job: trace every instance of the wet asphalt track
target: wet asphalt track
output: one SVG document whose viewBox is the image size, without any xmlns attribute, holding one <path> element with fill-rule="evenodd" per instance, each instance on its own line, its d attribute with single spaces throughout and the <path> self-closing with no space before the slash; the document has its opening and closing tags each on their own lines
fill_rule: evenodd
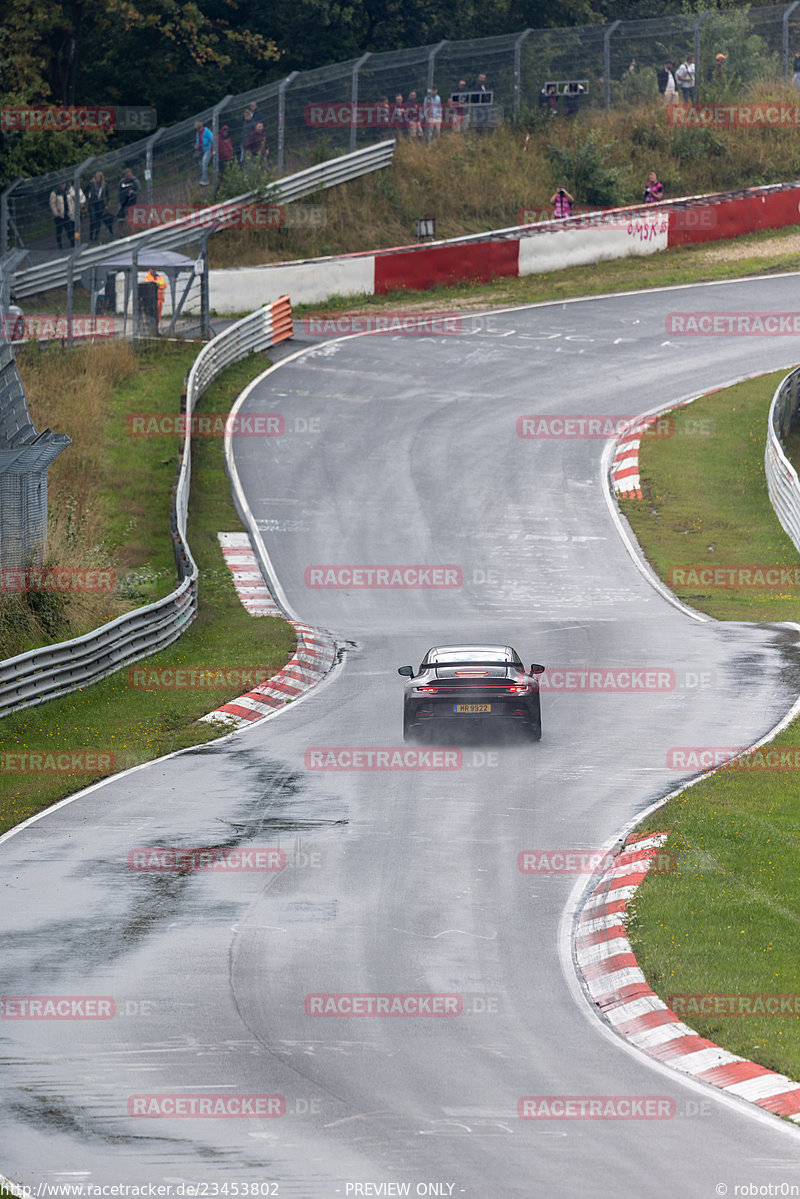
<svg viewBox="0 0 800 1199">
<path fill-rule="evenodd" d="M 4 995 L 110 995 L 119 1014 L 109 1021 L 2 1021 L 0 1173 L 26 1183 L 182 1183 L 262 1183 L 261 1193 L 324 1199 L 363 1194 L 449 1194 L 477 1199 L 713 1196 L 738 1184 L 800 1184 L 800 1132 L 660 1069 L 602 1034 L 597 1019 L 576 1003 L 559 955 L 559 925 L 576 878 L 520 875 L 516 863 L 520 849 L 600 847 L 681 778 L 665 764 L 669 746 L 750 744 L 789 710 L 800 681 L 797 635 L 784 627 L 698 622 L 661 599 L 626 553 L 604 500 L 600 440 L 521 440 L 516 419 L 525 414 L 629 414 L 800 357 L 789 338 L 667 338 L 664 315 L 677 309 L 790 311 L 798 290 L 795 277 L 541 307 L 466 321 L 461 336 L 364 338 L 316 347 L 273 372 L 250 395 L 245 412 L 283 412 L 288 429 L 281 439 L 238 438 L 235 453 L 242 484 L 288 602 L 299 616 L 351 643 L 343 665 L 327 683 L 276 717 L 226 741 L 138 769 L 52 812 L 1 844 Z M 542 744 L 463 742 L 461 770 L 323 773 L 304 769 L 304 752 L 314 746 L 397 746 L 400 742 L 400 664 L 417 663 L 430 643 L 475 639 L 506 642 L 549 667 L 657 668 L 674 672 L 675 687 L 643 694 L 544 693 Z M 130 872 L 125 860 L 134 846 L 282 846 L 290 862 L 281 874 L 163 876 Z M 319 992 L 440 992 L 463 996 L 465 1014 L 448 1018 L 312 1018 L 303 999 Z M 327 564 L 456 564 L 465 577 L 458 590 L 331 590 L 306 587 L 306 567 Z M 516 1103 L 523 1095 L 661 1096 L 676 1101 L 675 1118 L 649 1121 L 519 1121 Z M 147 1119 L 126 1114 L 130 1095 L 283 1094 L 288 1114 L 279 1119 Z"/>
</svg>

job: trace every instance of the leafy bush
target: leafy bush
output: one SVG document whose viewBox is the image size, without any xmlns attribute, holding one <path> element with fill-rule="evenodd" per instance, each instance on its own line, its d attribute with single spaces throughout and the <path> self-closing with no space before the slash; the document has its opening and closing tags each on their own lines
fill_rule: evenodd
<svg viewBox="0 0 800 1199">
<path fill-rule="evenodd" d="M 606 165 L 617 142 L 601 143 L 596 130 L 590 130 L 582 146 L 573 149 L 552 144 L 548 149 L 548 154 L 559 178 L 563 178 L 577 201 L 598 206 L 613 207 L 625 204 L 630 188 L 629 171 L 623 168 Z"/>
</svg>

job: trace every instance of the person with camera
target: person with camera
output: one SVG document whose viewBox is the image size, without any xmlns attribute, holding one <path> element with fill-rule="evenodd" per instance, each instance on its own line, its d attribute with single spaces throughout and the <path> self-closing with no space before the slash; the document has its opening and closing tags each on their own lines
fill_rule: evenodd
<svg viewBox="0 0 800 1199">
<path fill-rule="evenodd" d="M 650 204 L 659 203 L 663 198 L 663 186 L 657 179 L 656 171 L 651 171 L 645 186 L 643 199 L 645 204 Z"/>
<path fill-rule="evenodd" d="M 562 185 L 557 190 L 553 195 L 550 202 L 553 206 L 553 219 L 566 219 L 572 215 L 574 206 L 574 200 L 572 196 Z"/>
</svg>

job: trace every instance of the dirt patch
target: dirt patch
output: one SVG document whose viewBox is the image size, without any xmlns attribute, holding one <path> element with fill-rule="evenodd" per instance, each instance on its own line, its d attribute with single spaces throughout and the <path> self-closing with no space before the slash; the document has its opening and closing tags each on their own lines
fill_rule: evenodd
<svg viewBox="0 0 800 1199">
<path fill-rule="evenodd" d="M 763 241 L 758 244 L 738 245 L 734 242 L 725 242 L 710 249 L 700 256 L 700 262 L 705 263 L 726 262 L 750 259 L 772 258 L 776 256 L 787 256 L 800 254 L 800 230 L 790 235 L 776 236 Z"/>
</svg>

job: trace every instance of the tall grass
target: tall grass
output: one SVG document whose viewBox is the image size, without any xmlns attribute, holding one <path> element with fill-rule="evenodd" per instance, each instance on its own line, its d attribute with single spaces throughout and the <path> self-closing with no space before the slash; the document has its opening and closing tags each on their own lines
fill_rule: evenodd
<svg viewBox="0 0 800 1199">
<path fill-rule="evenodd" d="M 448 131 L 430 145 L 398 139 L 394 165 L 304 201 L 321 206 L 325 222 L 323 228 L 292 227 L 270 230 L 237 230 L 218 235 L 209 242 L 211 262 L 216 267 L 253 264 L 395 246 L 413 242 L 416 217 L 435 217 L 437 236 L 451 237 L 517 224 L 519 208 L 547 209 L 555 187 L 563 182 L 581 207 L 604 207 L 641 202 L 648 172 L 655 169 L 668 198 L 792 180 L 798 175 L 796 126 L 689 128 L 669 125 L 661 99 L 612 110 L 587 110 L 572 118 L 549 120 L 538 113 L 525 113 L 525 119 L 484 134 Z M 796 105 L 798 92 L 771 81 L 757 81 L 734 98 L 739 101 Z"/>
<path fill-rule="evenodd" d="M 128 343 L 116 341 L 78 348 L 68 353 L 57 347 L 42 351 L 36 345 L 25 349 L 18 360 L 34 424 L 41 430 L 47 427 L 70 436 L 72 442 L 48 471 L 48 530 L 42 565 L 51 570 L 115 570 L 115 548 L 106 542 L 106 506 L 103 499 L 108 441 L 108 400 L 114 388 L 135 370 L 135 358 Z M 83 634 L 116 616 L 132 605 L 113 590 L 85 590 L 79 587 L 64 591 L 38 590 L 0 595 L 0 657 L 10 657 L 39 645 Z"/>
</svg>

